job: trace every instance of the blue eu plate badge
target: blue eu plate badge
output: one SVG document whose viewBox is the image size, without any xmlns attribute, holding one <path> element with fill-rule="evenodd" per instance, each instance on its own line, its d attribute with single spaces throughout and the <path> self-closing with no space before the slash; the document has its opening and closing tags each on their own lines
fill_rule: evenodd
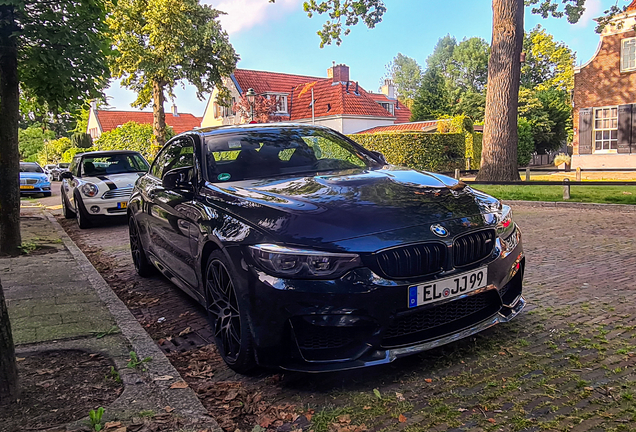
<svg viewBox="0 0 636 432">
<path fill-rule="evenodd" d="M 412 308 L 417 306 L 418 289 L 417 286 L 413 286 L 409 288 L 409 308 Z"/>
</svg>

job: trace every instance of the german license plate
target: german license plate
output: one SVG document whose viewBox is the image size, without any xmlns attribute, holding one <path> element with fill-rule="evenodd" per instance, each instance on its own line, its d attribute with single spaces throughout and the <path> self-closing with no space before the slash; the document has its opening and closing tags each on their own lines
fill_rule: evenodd
<svg viewBox="0 0 636 432">
<path fill-rule="evenodd" d="M 30 190 L 34 189 L 34 186 L 32 185 L 20 185 L 20 189 L 23 190 Z"/>
<path fill-rule="evenodd" d="M 476 270 L 447 278 L 409 287 L 408 307 L 412 308 L 433 303 L 444 300 L 455 298 L 487 286 L 487 267 L 483 267 Z"/>
<path fill-rule="evenodd" d="M 118 203 L 117 204 L 117 208 L 120 209 L 126 209 L 127 207 L 127 202 L 120 202 Z"/>
</svg>

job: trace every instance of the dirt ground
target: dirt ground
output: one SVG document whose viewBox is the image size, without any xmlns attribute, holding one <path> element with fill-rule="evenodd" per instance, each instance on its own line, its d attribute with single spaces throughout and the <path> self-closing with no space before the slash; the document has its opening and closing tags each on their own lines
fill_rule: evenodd
<svg viewBox="0 0 636 432">
<path fill-rule="evenodd" d="M 90 410 L 108 406 L 123 392 L 123 385 L 117 380 L 117 376 L 110 373 L 113 363 L 99 354 L 91 354 L 80 351 L 54 351 L 28 355 L 18 359 L 19 376 L 21 393 L 18 403 L 0 408 L 0 432 L 12 432 L 50 429 L 62 431 L 65 424 L 88 416 Z"/>
</svg>

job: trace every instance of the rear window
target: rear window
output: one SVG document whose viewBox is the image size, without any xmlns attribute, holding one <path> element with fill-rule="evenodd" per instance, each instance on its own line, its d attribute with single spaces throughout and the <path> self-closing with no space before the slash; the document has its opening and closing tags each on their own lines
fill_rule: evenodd
<svg viewBox="0 0 636 432">
<path fill-rule="evenodd" d="M 42 173 L 44 172 L 42 168 L 39 165 L 35 164 L 20 163 L 20 172 L 37 173 Z"/>
</svg>

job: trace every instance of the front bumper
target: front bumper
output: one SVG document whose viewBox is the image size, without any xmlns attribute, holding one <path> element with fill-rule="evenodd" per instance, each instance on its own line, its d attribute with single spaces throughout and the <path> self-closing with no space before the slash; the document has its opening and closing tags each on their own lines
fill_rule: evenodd
<svg viewBox="0 0 636 432">
<path fill-rule="evenodd" d="M 93 198 L 89 198 L 82 196 L 84 205 L 87 211 L 90 216 L 125 216 L 127 213 L 127 204 L 130 196 L 111 199 Z"/>
<path fill-rule="evenodd" d="M 344 370 L 389 363 L 401 357 L 417 353 L 459 340 L 484 330 L 496 324 L 509 321 L 518 315 L 526 304 L 522 294 L 522 285 L 525 260 L 520 237 L 514 249 L 499 250 L 497 258 L 488 263 L 488 285 L 484 288 L 453 299 L 411 309 L 405 307 L 408 303 L 408 288 L 413 282 L 397 282 L 384 280 L 366 268 L 356 270 L 336 281 L 298 281 L 278 279 L 244 265 L 247 282 L 250 310 L 249 316 L 257 360 L 260 365 L 304 372 L 319 372 Z M 238 259 L 241 253 L 237 248 L 233 253 Z"/>
<path fill-rule="evenodd" d="M 51 184 L 49 183 L 42 183 L 34 185 L 33 184 L 33 189 L 24 189 L 20 188 L 20 194 L 23 195 L 29 195 L 47 193 L 51 193 Z"/>
</svg>

